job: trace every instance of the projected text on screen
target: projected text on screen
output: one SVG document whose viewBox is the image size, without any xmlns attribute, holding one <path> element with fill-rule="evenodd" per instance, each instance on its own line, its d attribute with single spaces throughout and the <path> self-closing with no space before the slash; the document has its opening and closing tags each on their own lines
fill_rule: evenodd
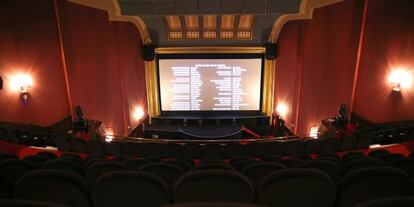
<svg viewBox="0 0 414 207">
<path fill-rule="evenodd" d="M 259 57 L 252 59 L 159 59 L 159 66 L 160 91 L 161 99 L 161 109 L 164 111 L 227 111 L 260 110 L 261 74 L 262 61 Z"/>
</svg>

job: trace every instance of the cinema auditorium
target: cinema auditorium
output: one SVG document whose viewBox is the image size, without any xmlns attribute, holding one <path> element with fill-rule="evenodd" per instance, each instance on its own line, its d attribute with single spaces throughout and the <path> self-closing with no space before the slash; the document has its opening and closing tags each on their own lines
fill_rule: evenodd
<svg viewBox="0 0 414 207">
<path fill-rule="evenodd" d="M 414 0 L 0 0 L 0 207 L 414 207 Z"/>
</svg>

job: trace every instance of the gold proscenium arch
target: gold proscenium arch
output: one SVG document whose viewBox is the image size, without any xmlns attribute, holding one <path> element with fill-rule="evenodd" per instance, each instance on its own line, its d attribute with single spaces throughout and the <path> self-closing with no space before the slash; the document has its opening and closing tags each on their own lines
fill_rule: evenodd
<svg viewBox="0 0 414 207">
<path fill-rule="evenodd" d="M 118 0 L 68 0 L 71 2 L 107 11 L 110 21 L 130 22 L 134 24 L 140 33 L 143 44 L 151 43 L 151 39 L 148 30 L 144 21 L 137 16 L 126 16 L 122 15 Z M 279 34 L 283 26 L 289 21 L 305 19 L 312 19 L 314 9 L 343 1 L 344 0 L 302 0 L 300 6 L 299 13 L 296 13 L 283 15 L 276 19 L 273 25 L 268 41 L 273 43 L 277 42 Z M 158 48 L 156 51 L 157 54 L 169 54 L 192 53 L 264 53 L 265 49 L 262 47 L 174 47 L 170 48 Z M 158 80 L 155 60 L 151 61 L 145 61 L 146 83 L 147 89 L 149 117 L 157 116 L 160 115 L 160 109 L 159 102 L 160 98 L 158 92 Z M 265 59 L 262 94 L 262 112 L 267 115 L 271 115 L 273 111 L 275 76 L 275 61 Z"/>
</svg>

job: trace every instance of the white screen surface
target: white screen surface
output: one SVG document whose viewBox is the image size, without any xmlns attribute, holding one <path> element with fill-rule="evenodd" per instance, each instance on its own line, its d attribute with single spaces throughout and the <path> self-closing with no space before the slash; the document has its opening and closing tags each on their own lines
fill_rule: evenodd
<svg viewBox="0 0 414 207">
<path fill-rule="evenodd" d="M 159 68 L 159 73 L 161 104 L 162 111 L 232 111 L 255 110 L 260 110 L 261 80 L 262 58 L 252 58 L 250 59 L 160 59 L 158 64 Z"/>
</svg>

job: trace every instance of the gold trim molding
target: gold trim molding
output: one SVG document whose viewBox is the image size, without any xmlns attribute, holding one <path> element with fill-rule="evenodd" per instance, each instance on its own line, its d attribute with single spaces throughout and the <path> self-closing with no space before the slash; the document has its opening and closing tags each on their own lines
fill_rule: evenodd
<svg viewBox="0 0 414 207">
<path fill-rule="evenodd" d="M 265 47 L 165 47 L 163 48 L 157 48 L 155 51 L 156 54 L 204 54 L 208 53 L 221 54 L 265 54 Z M 263 74 L 262 95 L 262 113 L 263 113 L 269 116 L 273 113 L 273 99 L 275 76 L 275 61 L 265 59 L 264 66 Z M 155 60 L 153 61 L 146 62 L 146 67 L 148 101 L 149 111 L 151 116 L 155 116 L 160 115 L 159 101 L 160 99 L 158 92 L 158 77 Z"/>
<path fill-rule="evenodd" d="M 69 2 L 71 2 L 82 5 L 90 7 L 107 11 L 109 19 L 109 21 L 131 22 L 132 23 L 136 26 L 141 36 L 140 37 L 143 43 L 144 44 L 151 43 L 151 39 L 146 25 L 144 21 L 140 18 L 137 16 L 130 16 L 122 15 L 118 0 L 69 0 Z"/>
<path fill-rule="evenodd" d="M 201 54 L 205 53 L 224 54 L 229 54 L 233 53 L 238 54 L 261 53 L 265 53 L 265 48 L 263 47 L 163 47 L 161 48 L 157 48 L 155 51 L 156 54 Z"/>
<path fill-rule="evenodd" d="M 298 13 L 283 15 L 277 18 L 273 25 L 272 30 L 269 36 L 268 42 L 273 42 L 273 43 L 277 42 L 280 32 L 283 27 L 288 21 L 299 20 L 312 19 L 313 17 L 313 11 L 317 8 L 323 7 L 329 5 L 343 1 L 344 0 L 302 0 L 300 6 L 299 13 Z"/>
</svg>

